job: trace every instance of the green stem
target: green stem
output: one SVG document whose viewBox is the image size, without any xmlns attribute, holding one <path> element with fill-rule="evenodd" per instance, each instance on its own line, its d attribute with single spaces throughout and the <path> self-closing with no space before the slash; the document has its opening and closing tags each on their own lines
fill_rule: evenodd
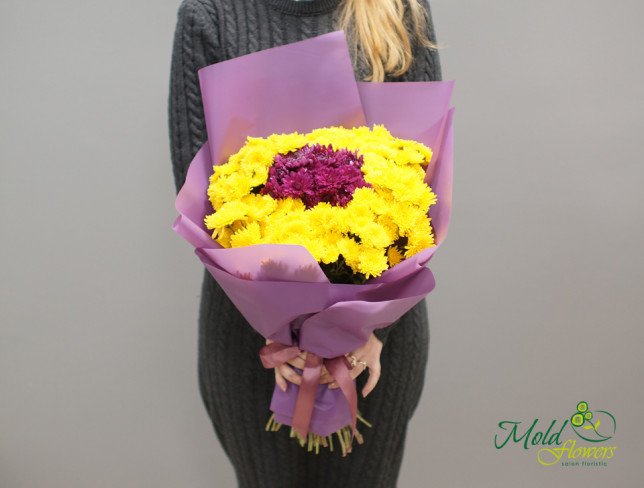
<svg viewBox="0 0 644 488">
<path fill-rule="evenodd" d="M 308 452 L 314 451 L 319 455 L 320 447 L 327 448 L 332 452 L 334 451 L 333 438 L 333 434 L 337 435 L 343 457 L 352 451 L 351 440 L 352 435 L 351 426 L 348 425 L 343 427 L 329 436 L 320 436 L 311 432 L 307 433 L 305 437 L 300 436 L 291 426 L 289 437 L 294 437 L 301 447 L 306 448 Z M 283 424 L 276 422 L 274 412 L 269 418 L 266 425 L 265 430 L 275 432 L 279 430 Z M 362 444 L 365 440 L 356 428 L 355 437 L 358 444 Z M 373 425 L 363 418 L 358 411 L 357 416 L 358 420 L 371 428 Z"/>
</svg>

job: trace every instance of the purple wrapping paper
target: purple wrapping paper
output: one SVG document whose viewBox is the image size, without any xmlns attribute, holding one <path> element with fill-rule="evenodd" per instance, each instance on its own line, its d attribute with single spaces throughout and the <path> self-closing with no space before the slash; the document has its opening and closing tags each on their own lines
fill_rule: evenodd
<svg viewBox="0 0 644 488">
<path fill-rule="evenodd" d="M 176 199 L 177 217 L 172 228 L 193 246 L 197 255 L 253 328 L 263 336 L 287 345 L 295 344 L 324 358 L 331 358 L 346 354 L 364 344 L 374 329 L 388 326 L 425 297 L 436 286 L 433 275 L 426 265 L 446 237 L 451 208 L 453 152 L 453 108 L 449 107 L 454 81 L 379 83 L 356 82 L 344 33 L 336 31 L 306 40 L 260 51 L 201 68 L 199 75 L 208 139 L 191 162 L 185 182 Z M 203 223 L 204 216 L 213 212 L 207 197 L 207 188 L 213 165 L 222 164 L 243 145 L 247 136 L 265 137 L 273 133 L 297 131 L 303 133 L 322 126 L 339 125 L 349 127 L 383 123 L 393 135 L 422 142 L 432 148 L 434 154 L 425 178 L 439 198 L 429 211 L 436 238 L 436 246 L 424 250 L 362 285 L 331 284 L 315 260 L 302 245 L 259 245 L 228 249 L 223 248 L 211 238 Z M 349 407 L 340 389 L 329 390 L 325 384 L 318 387 L 309 431 L 325 436 L 351 423 Z M 275 386 L 271 406 L 278 422 L 290 425 L 298 390 L 296 385 L 290 383 L 285 393 Z"/>
</svg>

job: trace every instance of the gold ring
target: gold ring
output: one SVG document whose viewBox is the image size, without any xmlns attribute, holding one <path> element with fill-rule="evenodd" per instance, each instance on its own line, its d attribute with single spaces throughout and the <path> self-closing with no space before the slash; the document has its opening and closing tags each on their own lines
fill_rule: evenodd
<svg viewBox="0 0 644 488">
<path fill-rule="evenodd" d="M 353 355 L 351 355 L 347 358 L 349 358 L 351 367 L 355 367 L 357 363 L 357 358 Z"/>
<path fill-rule="evenodd" d="M 366 362 L 362 360 L 361 360 L 357 362 L 361 364 L 365 367 L 365 370 L 368 366 Z"/>
</svg>

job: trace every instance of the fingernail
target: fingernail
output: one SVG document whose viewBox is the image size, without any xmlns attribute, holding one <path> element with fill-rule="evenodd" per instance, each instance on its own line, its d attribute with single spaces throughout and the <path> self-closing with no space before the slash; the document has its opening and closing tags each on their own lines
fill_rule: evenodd
<svg viewBox="0 0 644 488">
<path fill-rule="evenodd" d="M 286 392 L 287 386 L 288 385 L 279 385 L 283 392 Z"/>
</svg>

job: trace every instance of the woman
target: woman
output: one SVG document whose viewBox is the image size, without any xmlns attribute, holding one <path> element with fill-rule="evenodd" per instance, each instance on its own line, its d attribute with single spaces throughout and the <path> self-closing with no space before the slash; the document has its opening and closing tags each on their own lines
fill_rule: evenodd
<svg viewBox="0 0 644 488">
<path fill-rule="evenodd" d="M 389 327 L 377 331 L 364 346 L 352 353 L 357 360 L 352 372 L 361 393 L 358 408 L 366 419 L 373 421 L 373 429 L 358 424 L 366 442 L 361 445 L 354 443 L 353 452 L 346 457 L 324 449 L 317 455 L 308 452 L 288 436 L 288 429 L 268 433 L 264 431 L 275 381 L 284 390 L 288 382 L 299 383 L 301 378 L 294 368 L 304 365 L 300 357 L 271 371 L 262 367 L 257 353 L 266 342 L 246 321 L 209 273 L 204 271 L 199 319 L 199 354 L 198 369 L 201 395 L 218 437 L 235 470 L 241 488 L 275 488 L 333 486 L 378 488 L 395 486 L 402 460 L 407 425 L 420 399 L 428 357 L 429 331 L 426 304 L 422 301 Z M 197 72 L 203 66 L 260 50 L 312 37 L 343 28 L 349 41 L 356 79 L 364 81 L 441 81 L 441 72 L 430 8 L 426 0 L 184 0 L 179 8 L 172 57 L 169 109 L 171 150 L 176 190 L 180 189 L 193 156 L 206 139 L 205 126 Z M 320 381 L 331 382 L 327 374 Z"/>
</svg>

